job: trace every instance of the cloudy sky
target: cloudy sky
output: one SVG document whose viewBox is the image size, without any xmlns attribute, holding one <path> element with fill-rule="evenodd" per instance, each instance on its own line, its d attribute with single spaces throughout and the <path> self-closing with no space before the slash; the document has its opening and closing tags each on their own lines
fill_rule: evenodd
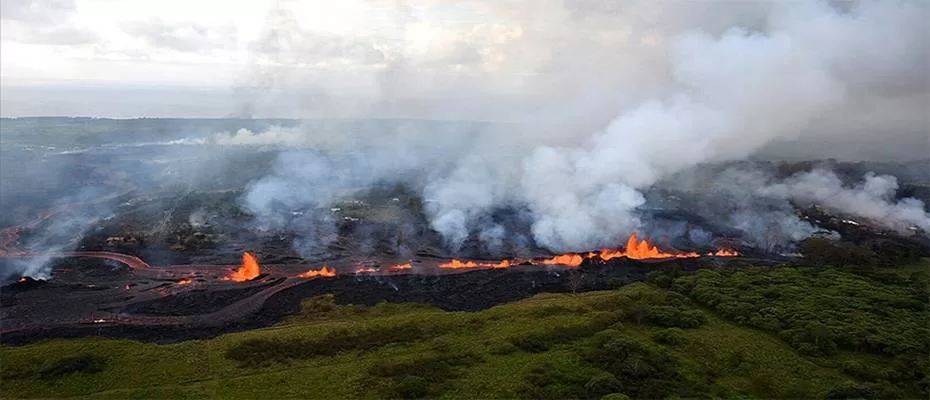
<svg viewBox="0 0 930 400">
<path fill-rule="evenodd" d="M 425 99 L 437 97 L 435 81 L 456 81 L 491 74 L 497 77 L 495 84 L 482 87 L 499 92 L 484 94 L 507 96 L 507 88 L 499 82 L 517 80 L 522 73 L 533 73 L 533 60 L 504 72 L 503 64 L 519 54 L 507 54 L 508 48 L 521 39 L 526 30 L 520 13 L 508 13 L 505 6 L 489 7 L 492 2 L 392 1 L 347 1 L 101 0 L 13 0 L 2 2 L 2 75 L 4 115 L 50 114 L 92 114 L 127 116 L 148 114 L 221 115 L 249 111 L 252 101 L 267 101 L 272 114 L 301 114 L 301 110 L 321 108 L 319 103 L 333 104 L 378 96 L 391 87 L 390 77 L 416 71 L 432 81 L 417 87 L 405 87 L 406 97 Z M 123 101 L 107 104 L 117 95 Z"/>
<path fill-rule="evenodd" d="M 405 116 L 445 119 L 519 120 L 543 117 L 601 127 L 626 107 L 681 90 L 682 82 L 671 60 L 677 38 L 698 33 L 718 37 L 734 27 L 764 34 L 781 14 L 797 13 L 794 2 L 726 0 L 701 1 L 605 0 L 335 0 L 3 0 L 0 69 L 0 113 L 5 116 L 31 115 L 152 116 L 271 116 L 284 117 Z M 879 23 L 895 26 L 901 39 L 877 43 L 881 36 L 858 32 L 838 33 L 845 36 L 861 35 L 862 59 L 875 58 L 877 50 L 887 53 L 905 85 L 893 96 L 908 117 L 927 104 L 927 52 L 915 44 L 926 39 L 930 7 L 918 0 Z M 852 2 L 826 1 L 808 19 L 833 13 L 859 12 Z M 861 101 L 869 111 L 891 106 Z"/>
<path fill-rule="evenodd" d="M 769 5 L 761 2 L 723 1 L 689 5 L 675 1 L 659 5 L 651 1 L 563 0 L 518 1 L 512 0 L 342 0 L 262 0 L 240 1 L 208 0 L 3 0 L 2 5 L 2 115 L 199 116 L 248 115 L 283 116 L 413 116 L 443 118 L 502 119 L 540 109 L 540 102 L 563 101 L 565 96 L 579 98 L 579 107 L 614 95 L 610 91 L 638 91 L 629 84 L 649 80 L 661 72 L 663 36 L 694 27 L 718 32 L 737 19 L 751 26 Z"/>
</svg>

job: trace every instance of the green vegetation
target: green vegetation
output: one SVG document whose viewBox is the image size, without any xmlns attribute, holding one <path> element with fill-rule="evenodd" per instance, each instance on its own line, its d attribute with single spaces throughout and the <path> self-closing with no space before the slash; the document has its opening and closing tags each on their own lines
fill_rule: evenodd
<svg viewBox="0 0 930 400">
<path fill-rule="evenodd" d="M 51 341 L 20 347 L 0 347 L 2 359 L 2 398 L 42 397 L 119 398 L 510 398 L 554 399 L 571 398 L 609 399 L 685 397 L 842 398 L 927 398 L 928 352 L 927 263 L 866 275 L 833 268 L 758 268 L 653 274 L 651 283 L 639 283 L 611 291 L 576 294 L 545 294 L 480 312 L 446 312 L 422 305 L 385 303 L 370 307 L 336 305 L 330 295 L 305 300 L 303 311 L 278 326 L 205 340 L 162 345 L 96 338 Z"/>
</svg>

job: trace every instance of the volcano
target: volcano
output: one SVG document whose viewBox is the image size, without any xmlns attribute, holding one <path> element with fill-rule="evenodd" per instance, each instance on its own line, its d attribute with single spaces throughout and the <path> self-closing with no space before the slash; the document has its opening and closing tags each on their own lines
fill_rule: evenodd
<svg viewBox="0 0 930 400">
<path fill-rule="evenodd" d="M 421 257 L 405 260 L 378 259 L 350 257 L 331 261 L 326 265 L 308 267 L 304 264 L 262 264 L 258 252 L 243 251 L 239 265 L 195 264 L 152 266 L 135 256 L 106 251 L 85 251 L 33 254 L 25 249 L 12 248 L 19 227 L 3 231 L 8 247 L 4 253 L 6 262 L 40 256 L 53 258 L 53 275 L 45 281 L 22 277 L 3 287 L 3 343 L 20 344 L 44 338 L 95 335 L 132 338 L 162 343 L 211 336 L 226 332 L 271 324 L 298 310 L 302 299 L 323 294 L 333 294 L 337 302 L 348 304 L 374 304 L 381 301 L 424 302 L 449 310 L 477 310 L 544 292 L 599 290 L 642 280 L 648 271 L 666 268 L 695 268 L 708 265 L 723 265 L 743 259 L 736 250 L 721 249 L 704 253 L 664 250 L 633 234 L 622 248 L 490 261 Z"/>
<path fill-rule="evenodd" d="M 132 197 L 132 188 L 123 187 L 99 202 L 122 201 L 119 212 L 75 240 L 75 248 L 50 251 L 38 244 L 42 234 L 85 208 L 98 205 L 95 201 L 58 206 L 0 231 L 0 259 L 5 271 L 22 271 L 41 264 L 44 275 L 8 275 L 1 293 L 3 322 L 0 341 L 17 345 L 45 338 L 96 335 L 131 338 L 162 343 L 204 337 L 273 324 L 299 309 L 303 299 L 330 293 L 338 304 L 374 304 L 382 301 L 427 303 L 447 310 L 479 310 L 544 292 L 573 292 L 613 288 L 644 279 L 652 271 L 792 264 L 801 260 L 778 243 L 759 242 L 748 229 L 737 230 L 711 217 L 725 213 L 698 214 L 692 210 L 714 208 L 700 196 L 714 196 L 705 192 L 690 198 L 657 191 L 665 208 L 644 211 L 643 228 L 616 240 L 616 246 L 554 253 L 526 238 L 532 230 L 517 210 L 500 210 L 492 216 L 508 235 L 494 248 L 476 233 L 455 249 L 445 244 L 423 212 L 423 200 L 408 192 L 394 189 L 337 203 L 326 209 L 285 211 L 292 225 L 278 229 L 247 227 L 248 216 L 222 213 L 233 208 L 242 191 L 192 193 L 177 200 L 176 207 L 189 212 L 164 226 L 161 235 L 142 240 L 136 232 L 161 221 L 160 203 L 146 197 Z M 797 206 L 792 218 L 825 228 L 825 235 L 838 235 L 899 254 L 927 254 L 930 250 L 918 235 L 904 236 L 866 221 L 829 213 L 828 209 Z M 192 216 L 216 214 L 215 222 L 203 223 Z"/>
</svg>

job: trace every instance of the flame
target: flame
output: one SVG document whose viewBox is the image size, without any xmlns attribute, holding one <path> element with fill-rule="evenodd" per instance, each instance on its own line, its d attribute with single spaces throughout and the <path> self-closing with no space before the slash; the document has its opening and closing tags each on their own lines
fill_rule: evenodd
<svg viewBox="0 0 930 400">
<path fill-rule="evenodd" d="M 177 284 L 182 285 L 187 285 L 192 283 L 192 280 L 190 279 L 182 279 L 178 281 L 177 280 Z"/>
<path fill-rule="evenodd" d="M 738 256 L 741 254 L 737 251 L 728 249 L 720 249 L 715 252 L 709 253 L 708 254 L 709 256 L 728 257 L 733 257 Z"/>
<path fill-rule="evenodd" d="M 298 275 L 296 277 L 305 278 L 328 277 L 335 277 L 336 273 L 335 269 L 330 268 L 325 265 L 319 270 L 312 270 L 312 269 Z"/>
<path fill-rule="evenodd" d="M 236 270 L 223 279 L 239 282 L 244 282 L 256 278 L 261 273 L 259 264 L 256 257 L 253 253 L 246 251 L 243 255 L 242 265 Z"/>
<path fill-rule="evenodd" d="M 399 272 L 403 271 L 410 270 L 413 268 L 412 263 L 408 262 L 409 263 L 400 264 L 396 264 L 390 267 L 388 271 L 391 272 Z"/>
</svg>

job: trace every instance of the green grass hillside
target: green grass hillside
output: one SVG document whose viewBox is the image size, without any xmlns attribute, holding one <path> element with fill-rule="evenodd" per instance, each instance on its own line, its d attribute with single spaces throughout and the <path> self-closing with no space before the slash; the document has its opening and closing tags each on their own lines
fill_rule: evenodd
<svg viewBox="0 0 930 400">
<path fill-rule="evenodd" d="M 106 339 L 55 340 L 21 347 L 0 347 L 2 363 L 2 397 L 7 398 L 330 398 L 627 398 L 703 397 L 793 398 L 893 397 L 898 398 L 927 398 L 927 264 L 920 264 L 901 273 L 872 275 L 822 268 L 794 268 L 706 271 L 687 275 L 655 274 L 649 283 L 639 283 L 613 291 L 572 294 L 546 294 L 479 312 L 447 312 L 414 304 L 382 304 L 372 307 L 336 306 L 328 296 L 305 300 L 303 312 L 278 326 L 227 335 L 210 340 L 161 345 Z"/>
</svg>

